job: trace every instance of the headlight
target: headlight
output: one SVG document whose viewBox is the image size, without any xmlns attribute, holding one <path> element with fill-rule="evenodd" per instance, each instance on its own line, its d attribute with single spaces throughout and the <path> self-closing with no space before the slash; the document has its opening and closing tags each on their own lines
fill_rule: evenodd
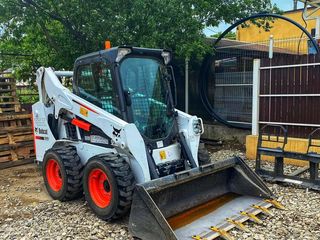
<svg viewBox="0 0 320 240">
<path fill-rule="evenodd" d="M 123 57 L 131 53 L 131 49 L 129 48 L 118 48 L 118 52 L 116 60 L 116 62 L 120 62 Z"/>
<path fill-rule="evenodd" d="M 203 131 L 203 126 L 202 119 L 200 118 L 196 119 L 193 121 L 193 130 L 195 134 L 201 134 L 205 131 Z"/>
<path fill-rule="evenodd" d="M 161 55 L 164 59 L 165 64 L 167 65 L 171 60 L 171 52 L 167 51 L 163 51 L 161 54 Z"/>
</svg>

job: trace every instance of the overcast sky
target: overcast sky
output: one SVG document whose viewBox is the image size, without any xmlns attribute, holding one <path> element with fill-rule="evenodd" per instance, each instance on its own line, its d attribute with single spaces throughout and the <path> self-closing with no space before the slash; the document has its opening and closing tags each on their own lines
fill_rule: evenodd
<svg viewBox="0 0 320 240">
<path fill-rule="evenodd" d="M 293 0 L 272 0 L 272 3 L 276 4 L 281 10 L 285 11 L 292 10 L 293 8 Z M 204 33 L 208 36 L 212 35 L 219 32 L 223 32 L 229 25 L 227 25 L 223 23 L 221 23 L 218 27 L 214 28 L 208 28 L 204 30 Z M 298 6 L 298 8 L 302 8 L 303 7 L 303 3 L 299 3 Z"/>
</svg>

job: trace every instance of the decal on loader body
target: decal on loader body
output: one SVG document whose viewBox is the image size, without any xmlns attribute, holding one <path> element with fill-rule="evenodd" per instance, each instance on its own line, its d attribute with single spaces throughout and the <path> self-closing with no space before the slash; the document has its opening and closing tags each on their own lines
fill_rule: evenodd
<svg viewBox="0 0 320 240">
<path fill-rule="evenodd" d="M 121 129 L 116 129 L 114 126 L 113 128 L 113 134 L 115 137 L 119 137 L 120 135 Z"/>
<path fill-rule="evenodd" d="M 88 110 L 86 108 L 82 107 L 80 107 L 80 114 L 86 117 L 88 117 Z"/>
</svg>

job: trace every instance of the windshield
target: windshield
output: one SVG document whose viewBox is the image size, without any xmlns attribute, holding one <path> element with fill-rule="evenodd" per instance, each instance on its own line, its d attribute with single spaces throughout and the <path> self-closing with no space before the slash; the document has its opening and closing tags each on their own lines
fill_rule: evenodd
<svg viewBox="0 0 320 240">
<path fill-rule="evenodd" d="M 142 134 L 150 139 L 159 139 L 164 138 L 169 134 L 173 124 L 173 114 L 168 113 L 169 95 L 164 80 L 164 70 L 165 68 L 159 60 L 151 58 L 130 57 L 123 60 L 120 66 L 120 75 L 123 85 L 124 91 L 129 91 L 131 98 L 132 105 L 131 105 L 133 120 L 138 129 Z"/>
</svg>

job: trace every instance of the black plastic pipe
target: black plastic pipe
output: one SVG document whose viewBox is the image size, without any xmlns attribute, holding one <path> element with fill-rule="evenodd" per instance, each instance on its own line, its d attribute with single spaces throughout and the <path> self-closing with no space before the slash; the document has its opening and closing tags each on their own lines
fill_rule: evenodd
<svg viewBox="0 0 320 240">
<path fill-rule="evenodd" d="M 200 91 L 200 97 L 203 104 L 206 110 L 211 117 L 215 119 L 219 122 L 229 127 L 237 128 L 242 129 L 251 129 L 251 124 L 247 124 L 235 123 L 229 122 L 218 114 L 210 102 L 208 96 L 207 85 L 208 87 L 208 77 L 211 68 L 211 64 L 215 57 L 215 54 L 211 55 L 212 56 L 207 56 L 204 60 L 202 64 L 200 75 L 199 87 Z M 259 13 L 242 19 L 236 22 L 226 29 L 215 41 L 213 47 L 214 52 L 217 45 L 221 40 L 225 36 L 232 30 L 239 25 L 249 20 L 257 18 L 265 18 L 269 17 L 281 19 L 286 21 L 298 27 L 301 31 L 305 33 L 310 40 L 314 47 L 317 53 L 319 53 L 319 48 L 316 42 L 308 31 L 302 26 L 298 23 L 284 16 L 276 14 L 270 13 Z"/>
</svg>

